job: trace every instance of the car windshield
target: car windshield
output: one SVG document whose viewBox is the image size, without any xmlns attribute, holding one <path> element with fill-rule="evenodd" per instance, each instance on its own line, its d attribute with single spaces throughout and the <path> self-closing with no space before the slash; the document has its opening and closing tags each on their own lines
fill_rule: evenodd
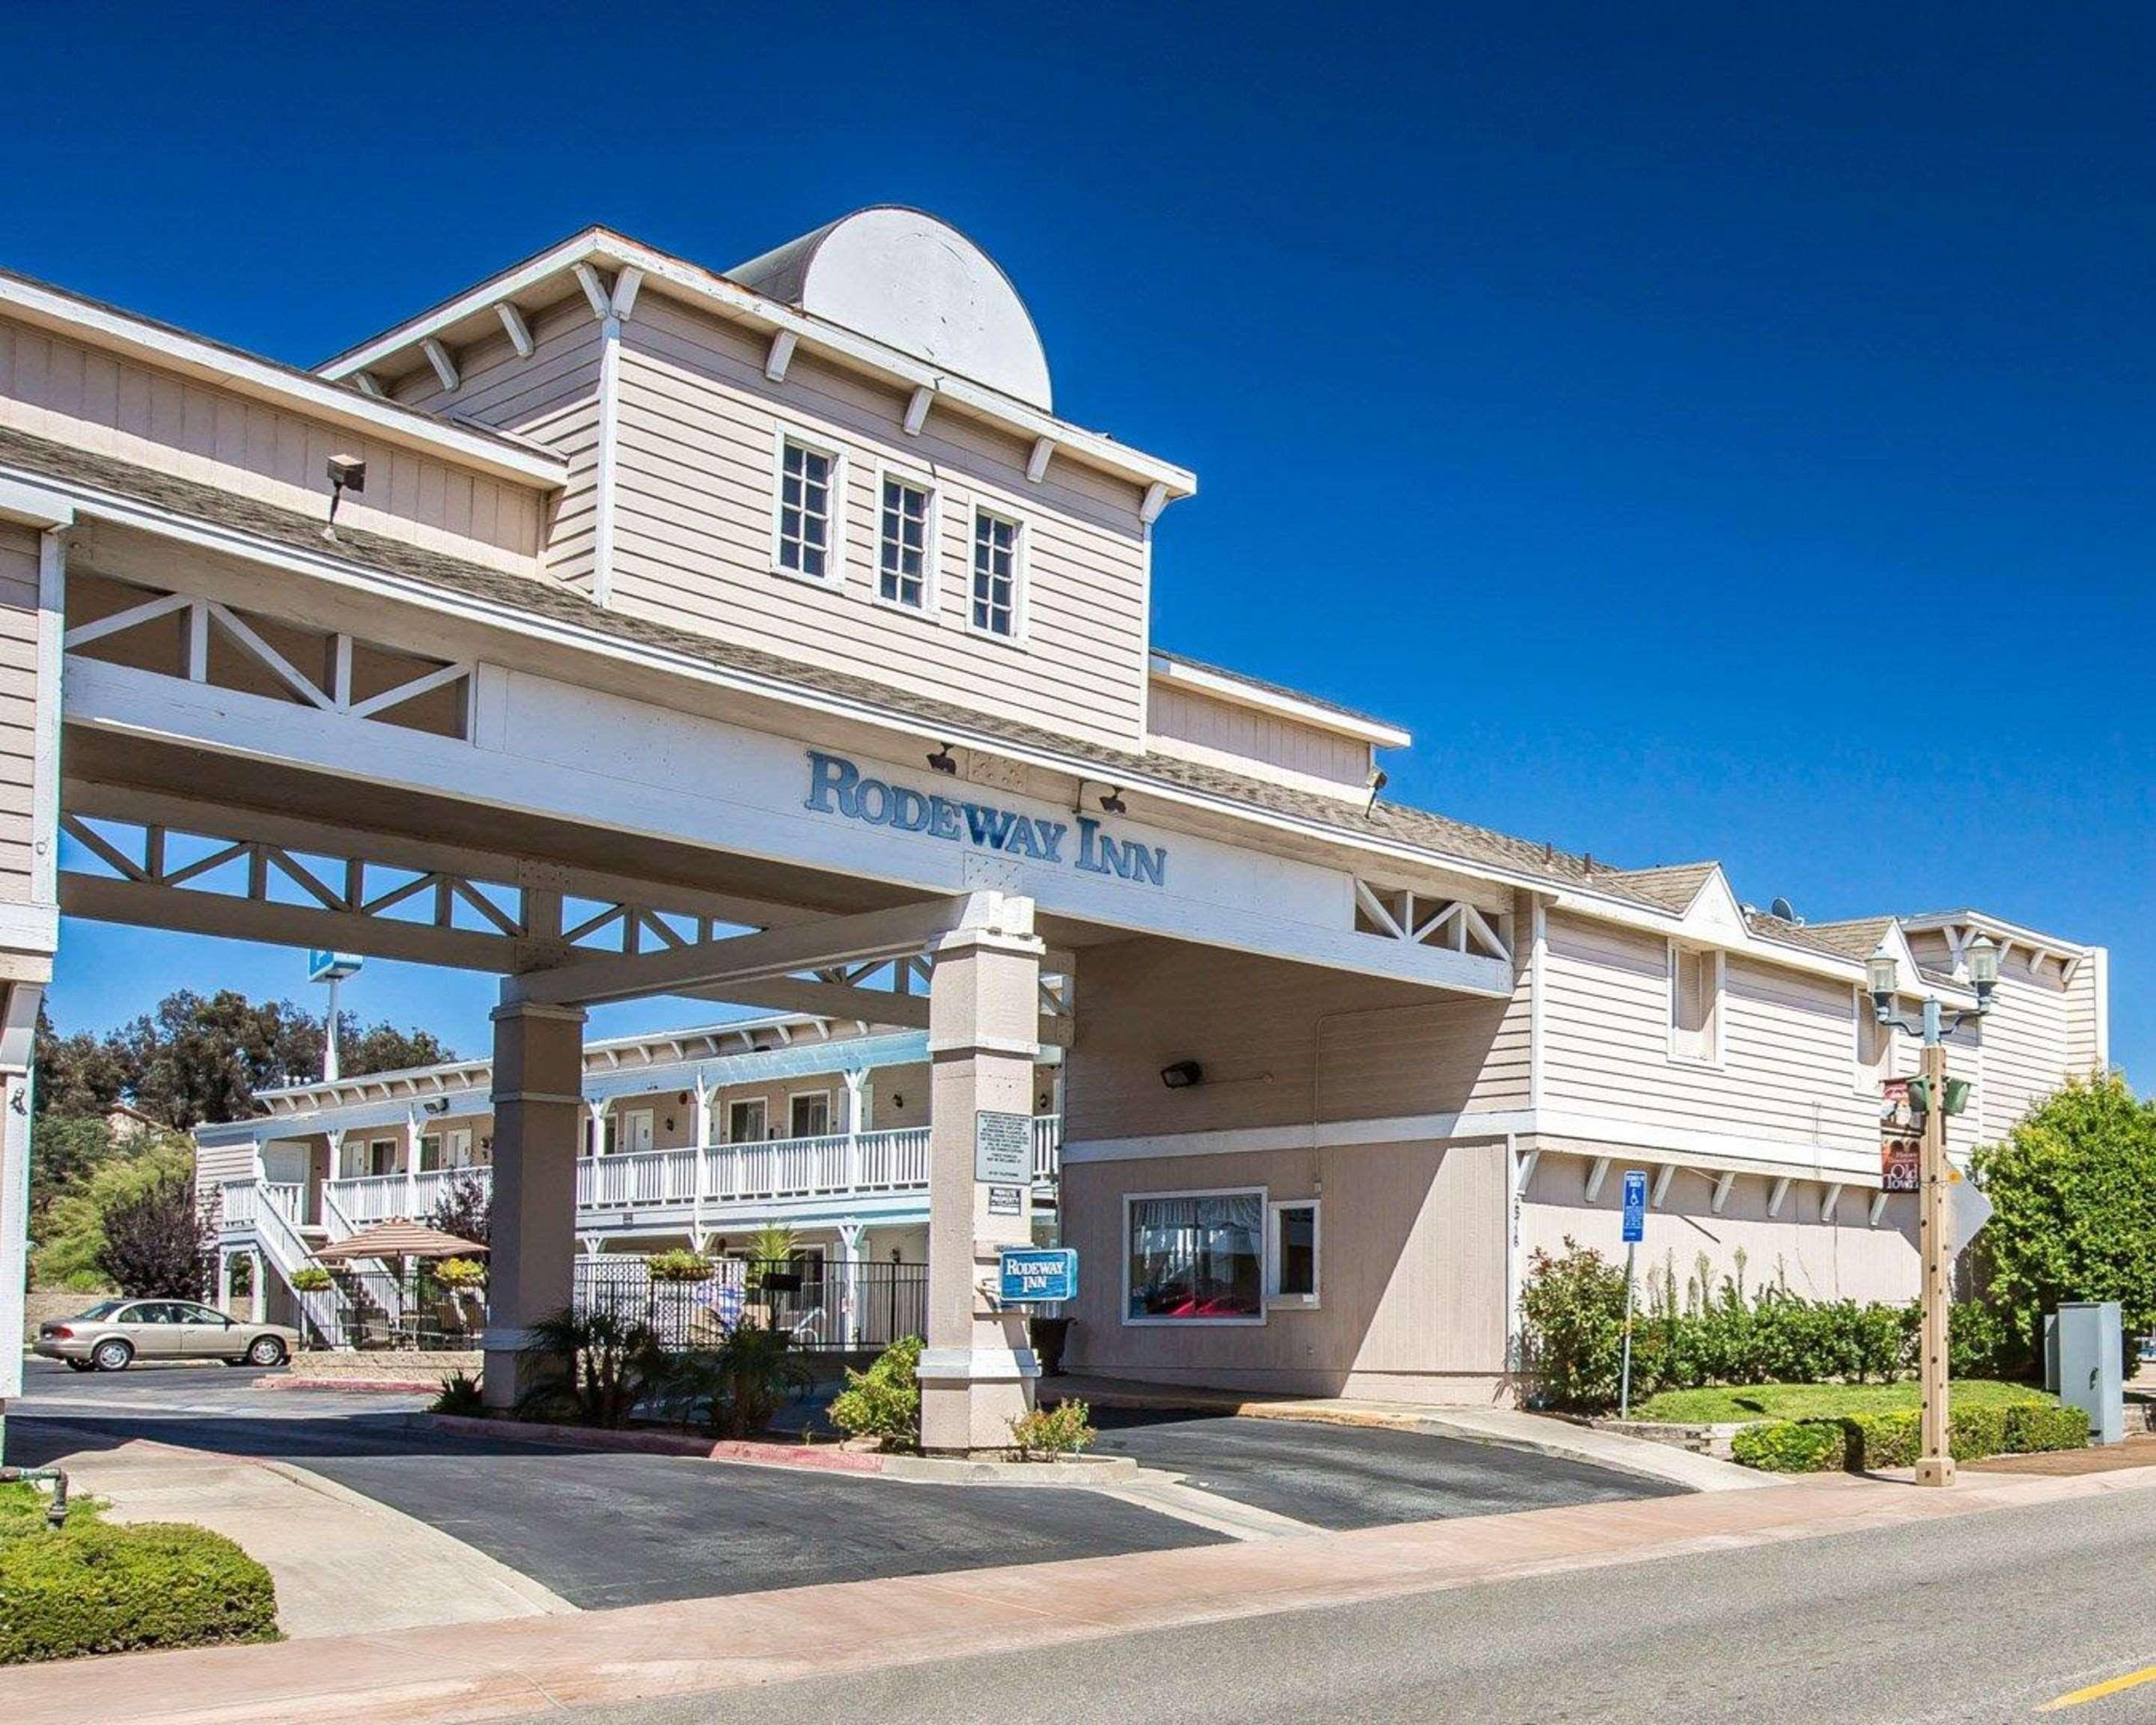
<svg viewBox="0 0 2156 1725">
<path fill-rule="evenodd" d="M 120 1300 L 113 1300 L 102 1302 L 79 1314 L 81 1317 L 90 1319 L 100 1319 L 111 1317 L 126 1302 Z"/>
</svg>

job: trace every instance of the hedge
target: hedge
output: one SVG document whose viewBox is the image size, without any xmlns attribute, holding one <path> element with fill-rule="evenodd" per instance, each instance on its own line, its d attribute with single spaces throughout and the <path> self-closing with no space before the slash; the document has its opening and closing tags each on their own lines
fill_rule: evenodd
<svg viewBox="0 0 2156 1725">
<path fill-rule="evenodd" d="M 1789 1472 L 1826 1471 L 1839 1466 L 1866 1472 L 1915 1465 L 1921 1449 L 1921 1414 L 1911 1411 L 1833 1420 L 1761 1422 L 1744 1428 L 1732 1438 L 1732 1456 L 1743 1465 L 1765 1471 Z M 2085 1447 L 2087 1442 L 2088 1416 L 2080 1409 L 2046 1404 L 2020 1404 L 2000 1407 L 1968 1407 L 1952 1412 L 1948 1448 L 1954 1460 L 1966 1461 L 1995 1455 L 2027 1453 Z"/>
<path fill-rule="evenodd" d="M 275 1590 L 270 1574 L 230 1540 L 201 1527 L 173 1524 L 116 1525 L 93 1522 L 0 1540 L 0 1665 L 115 1652 L 277 1639 Z"/>
</svg>

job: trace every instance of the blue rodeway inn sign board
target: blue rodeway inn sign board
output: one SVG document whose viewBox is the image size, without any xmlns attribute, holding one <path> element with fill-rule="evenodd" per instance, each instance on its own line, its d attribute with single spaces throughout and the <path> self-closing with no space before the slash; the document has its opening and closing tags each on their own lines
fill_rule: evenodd
<svg viewBox="0 0 2156 1725">
<path fill-rule="evenodd" d="M 1005 1304 L 1070 1301 L 1077 1296 L 1077 1255 L 1075 1249 L 1004 1248 L 999 1254 L 999 1297 Z"/>
<path fill-rule="evenodd" d="M 805 806 L 813 812 L 933 838 L 1013 859 L 1065 867 L 1080 873 L 1109 876 L 1142 886 L 1164 886 L 1168 862 L 1167 847 L 1117 838 L 1096 819 L 1074 813 L 1069 821 L 1029 815 L 983 802 L 953 799 L 866 776 L 849 759 L 809 749 L 809 790 Z"/>
</svg>

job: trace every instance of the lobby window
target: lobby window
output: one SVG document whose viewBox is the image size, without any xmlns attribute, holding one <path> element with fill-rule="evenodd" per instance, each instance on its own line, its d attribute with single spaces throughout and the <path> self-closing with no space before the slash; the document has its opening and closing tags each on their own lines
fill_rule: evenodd
<svg viewBox="0 0 2156 1725">
<path fill-rule="evenodd" d="M 1268 1206 L 1268 1222 L 1266 1293 L 1268 1305 L 1312 1309 L 1318 1305 L 1320 1267 L 1320 1201 L 1312 1199 L 1280 1201 Z"/>
<path fill-rule="evenodd" d="M 1669 949 L 1669 1053 L 1673 1059 L 1697 1063 L 1719 1065 L 1722 1056 L 1722 1043 L 1723 958 L 1718 952 L 1686 947 L 1672 943 Z"/>
<path fill-rule="evenodd" d="M 1013 519 L 978 508 L 974 513 L 969 622 L 974 630 L 1008 639 L 1016 639 L 1020 631 L 1022 524 Z"/>
<path fill-rule="evenodd" d="M 1136 1323 L 1254 1323 L 1264 1322 L 1263 1259 L 1265 1208 L 1263 1189 L 1135 1196 L 1126 1198 L 1126 1322 Z"/>
<path fill-rule="evenodd" d="M 836 580 L 841 572 L 839 534 L 843 462 L 838 452 L 782 433 L 778 445 L 778 485 L 774 518 L 773 565 L 781 572 L 819 581 Z"/>
<path fill-rule="evenodd" d="M 927 611 L 932 606 L 934 531 L 934 494 L 930 488 L 886 473 L 879 485 L 879 506 L 877 597 L 883 602 L 916 611 Z"/>
</svg>

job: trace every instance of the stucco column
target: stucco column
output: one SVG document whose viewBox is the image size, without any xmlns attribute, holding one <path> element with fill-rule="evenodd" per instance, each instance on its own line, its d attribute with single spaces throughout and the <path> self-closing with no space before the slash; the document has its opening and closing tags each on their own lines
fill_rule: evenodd
<svg viewBox="0 0 2156 1725">
<path fill-rule="evenodd" d="M 990 1214 L 990 1185 L 976 1181 L 977 1122 L 984 1112 L 1019 1117 L 1029 1158 L 1042 942 L 1033 933 L 1033 902 L 1025 897 L 976 894 L 966 924 L 936 946 L 931 991 L 929 1050 L 932 1065 L 927 1344 L 920 1365 L 922 1445 L 931 1454 L 1007 1450 L 1010 1420 L 1031 1409 L 1039 1367 L 1027 1343 L 1024 1313 L 1000 1311 L 979 1285 L 994 1274 L 998 1247 L 1030 1243 L 1030 1169 L 1015 1181 L 1014 1214 Z"/>
<path fill-rule="evenodd" d="M 583 1010 L 506 1000 L 494 1011 L 493 1107 L 495 1122 L 488 1327 L 485 1335 L 484 1394 L 488 1406 L 507 1409 L 529 1384 L 528 1326 L 569 1306 L 573 1296 L 576 1171 L 587 1114 L 582 1091 Z"/>
</svg>

